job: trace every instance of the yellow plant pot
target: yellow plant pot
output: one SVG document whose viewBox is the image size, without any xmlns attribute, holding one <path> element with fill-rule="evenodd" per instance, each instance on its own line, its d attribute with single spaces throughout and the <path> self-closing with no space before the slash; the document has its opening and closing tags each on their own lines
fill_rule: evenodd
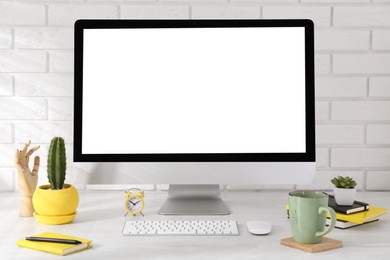
<svg viewBox="0 0 390 260">
<path fill-rule="evenodd" d="M 48 217 L 69 216 L 75 214 L 79 201 L 78 193 L 74 186 L 69 184 L 64 184 L 63 189 L 59 190 L 50 190 L 50 184 L 46 184 L 38 187 L 35 191 L 32 198 L 35 211 L 36 215 Z M 57 224 L 63 224 L 62 222 Z M 54 224 L 53 222 L 49 224 Z"/>
</svg>

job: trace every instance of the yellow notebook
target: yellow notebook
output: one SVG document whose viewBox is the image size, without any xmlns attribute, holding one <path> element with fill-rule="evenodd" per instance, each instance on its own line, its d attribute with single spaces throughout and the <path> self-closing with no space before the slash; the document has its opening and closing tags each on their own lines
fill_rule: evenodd
<svg viewBox="0 0 390 260">
<path fill-rule="evenodd" d="M 81 244 L 65 244 L 61 243 L 43 242 L 31 241 L 24 239 L 18 240 L 17 243 L 18 246 L 24 247 L 51 253 L 59 255 L 66 255 L 84 250 L 92 247 L 92 240 L 85 239 L 83 238 L 65 235 L 57 233 L 46 232 L 41 234 L 35 235 L 35 237 L 57 238 L 66 239 L 78 240 L 82 242 Z"/>
<path fill-rule="evenodd" d="M 370 205 L 369 210 L 361 212 L 350 214 L 348 215 L 336 212 L 336 218 L 339 220 L 347 221 L 360 224 L 376 219 L 383 215 L 387 213 L 388 210 L 386 208 L 382 208 Z"/>
<path fill-rule="evenodd" d="M 370 205 L 369 209 L 366 211 L 350 214 L 344 214 L 337 212 L 336 211 L 336 216 L 337 220 L 339 220 L 351 222 L 359 224 L 364 224 L 364 223 L 372 221 L 384 215 L 388 212 L 388 208 L 382 208 Z M 289 217 L 289 206 L 287 203 L 286 207 L 287 213 Z M 330 216 L 328 213 L 327 215 L 328 219 Z"/>
</svg>

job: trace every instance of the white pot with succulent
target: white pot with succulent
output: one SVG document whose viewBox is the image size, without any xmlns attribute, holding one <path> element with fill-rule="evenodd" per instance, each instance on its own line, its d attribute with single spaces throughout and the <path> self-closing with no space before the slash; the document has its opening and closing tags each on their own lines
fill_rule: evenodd
<svg viewBox="0 0 390 260">
<path fill-rule="evenodd" d="M 348 176 L 344 177 L 339 175 L 336 179 L 336 177 L 331 180 L 331 182 L 336 186 L 333 188 L 335 200 L 337 205 L 344 206 L 349 206 L 353 205 L 354 202 L 356 197 L 356 188 L 355 188 L 357 184 L 355 180 L 352 178 Z"/>
</svg>

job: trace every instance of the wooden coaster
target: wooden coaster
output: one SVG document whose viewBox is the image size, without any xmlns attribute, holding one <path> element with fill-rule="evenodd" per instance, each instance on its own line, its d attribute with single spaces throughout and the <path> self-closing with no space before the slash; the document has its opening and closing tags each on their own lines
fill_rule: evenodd
<svg viewBox="0 0 390 260">
<path fill-rule="evenodd" d="M 339 248 L 343 246 L 343 245 L 342 241 L 337 240 L 325 237 L 324 236 L 321 242 L 322 243 L 314 244 L 304 244 L 294 241 L 292 237 L 290 237 L 281 240 L 281 244 L 287 246 L 301 250 L 312 253 L 324 251 Z"/>
</svg>

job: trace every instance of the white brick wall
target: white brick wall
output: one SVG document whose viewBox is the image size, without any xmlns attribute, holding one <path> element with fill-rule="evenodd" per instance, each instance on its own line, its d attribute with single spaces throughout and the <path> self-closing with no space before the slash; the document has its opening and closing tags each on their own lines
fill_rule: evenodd
<svg viewBox="0 0 390 260">
<path fill-rule="evenodd" d="M 390 53 L 368 53 L 360 54 L 353 53 L 355 54 L 333 54 L 333 72 L 336 74 L 385 74 L 389 72 L 390 64 Z"/>
<path fill-rule="evenodd" d="M 346 125 L 326 124 L 322 124 L 317 126 L 316 133 L 316 141 L 317 145 L 326 144 L 364 144 L 364 125 Z"/>
<path fill-rule="evenodd" d="M 263 18 L 278 18 L 282 19 L 289 18 L 293 19 L 304 18 L 309 18 L 313 20 L 316 26 L 322 27 L 323 26 L 329 26 L 331 22 L 331 6 L 326 6 L 320 5 L 316 6 L 310 5 L 311 6 L 303 5 L 294 5 L 292 6 L 267 6 L 263 7 Z"/>
<path fill-rule="evenodd" d="M 367 94 L 367 77 L 338 77 L 328 76 L 322 77 L 318 76 L 316 79 L 316 97 L 337 97 L 344 98 L 346 97 L 350 98 L 355 97 L 365 97 Z"/>
<path fill-rule="evenodd" d="M 321 30 L 316 31 L 315 38 L 315 50 L 345 50 L 349 51 L 354 50 L 368 50 L 370 43 L 370 30 L 332 30 L 327 29 Z"/>
<path fill-rule="evenodd" d="M 50 72 L 59 73 L 65 72 L 72 73 L 73 71 L 73 63 L 74 59 L 73 55 L 73 51 L 61 50 L 57 51 L 50 51 L 49 54 L 49 70 Z"/>
<path fill-rule="evenodd" d="M 384 6 L 372 6 L 365 5 L 361 6 L 334 6 L 333 21 L 334 26 L 390 26 L 390 6 L 382 5 Z"/>
<path fill-rule="evenodd" d="M 196 6 L 192 7 L 192 19 L 219 18 L 232 18 L 237 19 L 241 18 L 252 19 L 260 18 L 261 13 L 260 11 L 260 7 L 254 6 L 233 6 L 235 5 L 229 6 L 223 6 L 217 5 L 219 6 Z"/>
<path fill-rule="evenodd" d="M 69 97 L 73 96 L 73 74 L 45 73 L 21 73 L 15 75 L 15 92 L 17 96 L 65 96 Z"/>
<path fill-rule="evenodd" d="M 124 5 L 120 7 L 121 18 L 134 19 L 179 19 L 183 18 L 184 19 L 188 19 L 190 14 L 189 7 L 184 5 L 185 6 L 181 5 Z"/>
<path fill-rule="evenodd" d="M 366 132 L 367 138 L 367 143 L 370 144 L 390 144 L 390 124 L 370 124 L 368 125 L 367 126 L 367 134 Z"/>
<path fill-rule="evenodd" d="M 372 97 L 390 97 L 390 88 L 388 87 L 390 84 L 390 77 L 372 77 L 370 78 L 369 87 L 369 96 Z"/>
<path fill-rule="evenodd" d="M 317 75 L 324 75 L 322 74 L 328 75 L 331 71 L 331 56 L 328 54 L 318 54 L 318 52 L 315 56 L 315 71 Z"/>
<path fill-rule="evenodd" d="M 335 167 L 362 168 L 378 168 L 378 166 L 383 167 L 390 167 L 390 148 L 359 148 L 352 147 L 348 148 L 332 148 L 331 161 L 331 166 Z"/>
<path fill-rule="evenodd" d="M 361 190 L 390 190 L 390 0 L 205 0 L 193 1 L 189 0 L 111 1 L 104 0 L 0 1 L 0 191 L 17 189 L 13 159 L 15 149 L 29 139 L 42 146 L 36 153 L 42 157 L 40 184 L 46 182 L 45 171 L 47 147 L 51 138 L 56 135 L 62 135 L 67 141 L 69 173 L 68 179 L 76 185 L 87 181 L 72 174 L 73 80 L 73 22 L 80 18 L 147 18 L 166 19 L 245 18 L 249 19 L 270 18 L 309 18 L 315 21 L 315 42 L 317 149 L 317 162 L 318 174 L 314 183 L 308 186 L 299 185 L 295 188 L 322 189 L 331 189 L 330 178 L 340 174 L 356 177 Z M 265 188 L 261 186 L 244 186 L 228 185 L 228 189 Z M 276 185 L 268 188 L 289 189 L 294 187 Z"/>
<path fill-rule="evenodd" d="M 377 100 L 373 101 L 336 101 L 332 102 L 331 120 L 363 121 L 372 121 L 383 120 L 387 121 L 390 120 L 390 101 Z"/>
<path fill-rule="evenodd" d="M 372 39 L 373 49 L 376 50 L 390 50 L 390 30 L 374 30 L 373 32 Z"/>
<path fill-rule="evenodd" d="M 57 4 L 48 4 L 48 25 L 67 25 L 72 26 L 75 20 L 82 18 L 89 19 L 97 18 L 101 19 L 106 18 L 118 18 L 118 7 L 114 5 L 98 4 L 94 5 L 94 4 L 89 5 L 81 4 L 71 4 L 67 5 Z"/>
<path fill-rule="evenodd" d="M 63 28 L 53 29 L 49 29 L 44 27 L 36 29 L 26 28 L 15 28 L 15 48 L 18 49 L 73 49 L 73 29 L 68 28 L 64 29 Z"/>
<path fill-rule="evenodd" d="M 29 1 L 22 2 L 18 3 L 7 1 L 8 2 L 2 1 L 0 4 L 0 24 L 3 25 L 13 26 L 16 25 L 25 25 L 29 26 L 34 25 L 44 25 L 46 22 L 46 9 L 44 5 L 40 4 L 34 4 L 28 3 Z"/>
<path fill-rule="evenodd" d="M 0 109 L 0 120 L 43 120 L 47 120 L 47 102 L 46 98 L 32 98 L 10 97 L 5 98 L 1 98 Z"/>
<path fill-rule="evenodd" d="M 12 46 L 12 30 L 10 29 L 0 29 L 0 49 L 10 49 Z"/>
<path fill-rule="evenodd" d="M 13 90 L 13 77 L 10 75 L 4 75 L 0 74 L 0 97 L 8 96 L 12 96 L 14 91 Z"/>
<path fill-rule="evenodd" d="M 0 70 L 3 74 L 3 72 L 46 72 L 47 68 L 47 53 L 44 51 L 38 51 L 14 50 L 6 51 L 2 50 L 0 53 Z"/>
</svg>

